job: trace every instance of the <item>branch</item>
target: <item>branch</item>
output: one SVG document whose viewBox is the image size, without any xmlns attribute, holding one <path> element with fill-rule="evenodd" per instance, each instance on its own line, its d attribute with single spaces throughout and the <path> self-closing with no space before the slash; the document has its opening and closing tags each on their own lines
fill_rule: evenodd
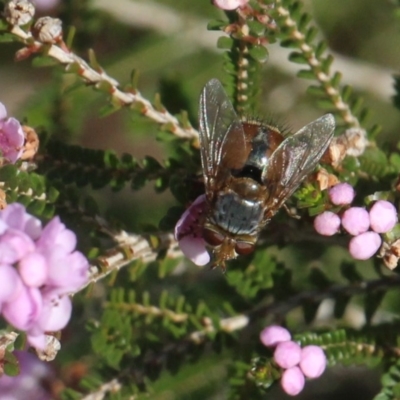
<svg viewBox="0 0 400 400">
<path fill-rule="evenodd" d="M 30 32 L 26 32 L 16 25 L 11 28 L 10 33 L 14 35 L 24 43 L 28 49 L 32 49 L 36 52 L 40 51 L 62 64 L 66 66 L 66 72 L 75 72 L 87 83 L 93 84 L 97 89 L 105 85 L 113 100 L 117 104 L 128 106 L 134 106 L 139 108 L 141 113 L 148 118 L 162 125 L 167 125 L 169 130 L 175 135 L 181 138 L 194 139 L 198 139 L 198 133 L 192 126 L 184 127 L 180 124 L 177 118 L 164 109 L 158 110 L 152 105 L 150 101 L 143 97 L 138 90 L 124 91 L 120 89 L 118 81 L 111 77 L 101 68 L 95 69 L 88 65 L 86 61 L 69 51 L 64 44 L 50 44 L 41 42 L 33 37 Z"/>
</svg>

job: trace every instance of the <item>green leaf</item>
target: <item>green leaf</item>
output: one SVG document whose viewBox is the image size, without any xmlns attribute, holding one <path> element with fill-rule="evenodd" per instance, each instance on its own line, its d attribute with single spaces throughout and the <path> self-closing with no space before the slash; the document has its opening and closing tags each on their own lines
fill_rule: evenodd
<svg viewBox="0 0 400 400">
<path fill-rule="evenodd" d="M 299 45 L 297 41 L 293 39 L 289 38 L 288 39 L 282 40 L 280 43 L 281 46 L 287 48 L 299 48 Z"/>
<path fill-rule="evenodd" d="M 310 45 L 314 40 L 315 38 L 318 34 L 318 30 L 317 28 L 312 26 L 313 27 L 309 27 L 305 36 L 305 39 L 306 43 Z"/>
<path fill-rule="evenodd" d="M 208 30 L 222 30 L 227 24 L 227 22 L 222 20 L 211 20 L 213 21 L 209 21 L 207 27 Z"/>
<path fill-rule="evenodd" d="M 231 49 L 234 43 L 234 41 L 232 38 L 224 36 L 220 37 L 219 37 L 217 41 L 217 47 L 220 49 Z"/>
<path fill-rule="evenodd" d="M 308 60 L 307 59 L 302 53 L 296 52 L 291 52 L 289 56 L 289 60 L 292 62 L 300 64 L 308 64 Z"/>
<path fill-rule="evenodd" d="M 15 42 L 16 40 L 16 36 L 9 33 L 1 33 L 0 36 L 0 42 L 2 43 L 6 43 Z"/>
<path fill-rule="evenodd" d="M 321 43 L 320 41 L 316 47 L 315 52 L 315 54 L 317 59 L 319 59 L 326 50 L 328 46 L 326 42 L 325 41 L 321 41 Z"/>
<path fill-rule="evenodd" d="M 250 34 L 260 37 L 263 35 L 264 35 L 266 29 L 265 25 L 261 23 L 256 20 L 248 20 L 247 24 L 249 28 L 250 32 Z"/>
<path fill-rule="evenodd" d="M 321 97 L 326 97 L 326 93 L 324 89 L 321 87 L 320 86 L 310 85 L 307 89 L 307 93 L 308 93 L 314 96 Z"/>
<path fill-rule="evenodd" d="M 18 171 L 17 167 L 15 165 L 7 164 L 9 165 L 5 165 L 0 168 L 0 181 L 6 182 L 9 181 L 13 180 L 16 178 Z"/>
<path fill-rule="evenodd" d="M 16 356 L 12 353 L 8 351 L 6 351 L 3 358 L 2 362 L 4 366 L 4 371 L 6 375 L 11 376 L 17 376 L 20 372 L 20 367 L 19 362 Z"/>
<path fill-rule="evenodd" d="M 297 72 L 297 76 L 300 78 L 314 80 L 316 79 L 315 74 L 310 70 L 304 70 L 304 69 Z"/>
<path fill-rule="evenodd" d="M 253 45 L 249 50 L 249 55 L 255 60 L 261 63 L 267 62 L 269 54 L 267 49 L 265 46 L 259 45 Z"/>
</svg>

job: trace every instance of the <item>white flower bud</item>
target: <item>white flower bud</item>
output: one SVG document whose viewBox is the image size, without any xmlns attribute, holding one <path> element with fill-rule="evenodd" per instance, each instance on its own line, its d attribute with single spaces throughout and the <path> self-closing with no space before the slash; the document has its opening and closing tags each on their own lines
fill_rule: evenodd
<svg viewBox="0 0 400 400">
<path fill-rule="evenodd" d="M 4 14 L 6 21 L 11 25 L 16 25 L 18 26 L 25 25 L 31 21 L 35 13 L 35 9 L 33 5 L 30 1 L 26 0 L 12 0 L 5 4 Z"/>
<path fill-rule="evenodd" d="M 32 35 L 38 40 L 43 43 L 53 44 L 59 42 L 62 38 L 62 22 L 59 18 L 45 17 L 40 17 L 36 22 L 32 30 Z"/>
</svg>

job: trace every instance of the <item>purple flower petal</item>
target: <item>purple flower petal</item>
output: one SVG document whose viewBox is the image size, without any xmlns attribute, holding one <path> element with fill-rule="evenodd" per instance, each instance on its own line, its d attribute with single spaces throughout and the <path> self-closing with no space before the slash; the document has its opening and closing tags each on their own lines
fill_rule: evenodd
<svg viewBox="0 0 400 400">
<path fill-rule="evenodd" d="M 299 367 L 295 366 L 283 372 L 281 379 L 281 387 L 288 395 L 295 396 L 300 393 L 303 389 L 305 385 L 305 380 L 304 376 Z"/>
<path fill-rule="evenodd" d="M 346 183 L 340 183 L 336 185 L 329 189 L 329 197 L 332 203 L 336 205 L 346 205 L 351 204 L 355 196 L 355 192 L 353 188 L 350 184 Z"/>
<path fill-rule="evenodd" d="M 50 10 L 51 10 L 60 4 L 60 0 L 36 0 L 34 1 L 35 9 L 38 11 L 42 13 L 47 12 Z"/>
<path fill-rule="evenodd" d="M 213 0 L 213 4 L 217 7 L 224 10 L 233 10 L 248 3 L 249 0 Z"/>
<path fill-rule="evenodd" d="M 199 216 L 205 212 L 206 204 L 206 195 L 201 195 L 187 208 L 178 221 L 175 227 L 175 237 L 178 241 L 183 237 L 189 234 L 197 231 L 203 227 L 199 226 Z"/>
<path fill-rule="evenodd" d="M 305 376 L 309 378 L 316 378 L 322 375 L 326 367 L 326 362 L 327 362 L 325 354 L 321 347 L 314 345 L 310 345 L 303 348 L 301 355 L 300 368 Z"/>
<path fill-rule="evenodd" d="M 285 328 L 276 325 L 272 325 L 265 328 L 260 334 L 260 339 L 263 344 L 268 347 L 275 347 L 278 343 L 292 340 L 291 339 L 291 335 L 289 331 Z"/>
<path fill-rule="evenodd" d="M 317 216 L 314 220 L 314 227 L 316 231 L 321 235 L 327 236 L 331 236 L 339 231 L 341 221 L 339 216 L 334 213 L 329 211 L 325 211 Z"/>
<path fill-rule="evenodd" d="M 43 308 L 39 318 L 37 322 L 37 327 L 40 328 L 43 332 L 48 331 L 58 331 L 66 326 L 71 316 L 72 310 L 72 304 L 70 298 L 67 296 L 59 296 L 50 290 L 49 292 L 43 294 Z"/>
<path fill-rule="evenodd" d="M 9 205 L 4 210 L 0 211 L 0 216 L 1 220 L 5 222 L 9 227 L 15 229 L 20 230 L 27 234 L 31 239 L 36 240 L 40 236 L 41 232 L 41 221 L 38 219 L 27 213 L 25 207 L 18 203 L 13 203 Z"/>
<path fill-rule="evenodd" d="M 296 342 L 292 341 L 284 341 L 286 342 L 281 342 L 277 344 L 274 354 L 274 359 L 277 365 L 283 368 L 287 369 L 296 366 L 300 362 L 301 356 L 301 348 Z"/>
<path fill-rule="evenodd" d="M 379 234 L 375 232 L 368 231 L 361 234 L 352 238 L 349 243 L 349 251 L 352 257 L 359 260 L 365 260 L 371 258 L 378 250 L 382 244 L 382 240 Z"/>
<path fill-rule="evenodd" d="M 342 225 L 346 231 L 352 235 L 358 235 L 365 232 L 369 229 L 370 223 L 369 214 L 365 208 L 359 207 L 352 207 L 345 211 L 342 217 Z"/>
<path fill-rule="evenodd" d="M 31 238 L 23 232 L 14 229 L 10 229 L 0 237 L 0 243 L 8 245 L 12 247 L 15 252 L 16 258 L 12 263 L 16 262 L 22 258 L 27 254 L 35 250 L 35 245 Z"/>
<path fill-rule="evenodd" d="M 40 291 L 36 288 L 27 288 L 23 285 L 22 288 L 17 296 L 12 301 L 4 303 L 2 312 L 6 320 L 12 325 L 18 329 L 25 330 L 29 329 L 37 319 L 41 312 L 42 308 L 42 297 Z"/>
<path fill-rule="evenodd" d="M 70 253 L 75 249 L 76 243 L 76 235 L 70 230 L 66 229 L 65 225 L 60 221 L 59 217 L 54 217 L 43 229 L 42 233 L 40 237 L 37 242 L 37 247 L 44 250 L 53 248 L 55 246 L 60 246 L 64 249 L 65 253 Z"/>
<path fill-rule="evenodd" d="M 9 265 L 0 265 L 0 304 L 5 302 L 12 301 L 22 288 L 22 283 L 18 274 L 15 268 Z"/>
<path fill-rule="evenodd" d="M 5 242 L 1 242 L 1 238 L 0 240 L 0 263 L 3 264 L 13 264 L 18 261 L 18 255 L 17 251 L 12 245 L 12 244 Z"/>
<path fill-rule="evenodd" d="M 23 151 L 22 147 L 25 139 L 23 131 L 19 121 L 13 118 L 8 118 L 7 120 L 3 120 L 0 125 L 0 149 L 3 155 L 9 162 L 14 163 L 19 159 Z"/>
<path fill-rule="evenodd" d="M 197 238 L 190 236 L 184 236 L 179 242 L 179 246 L 182 251 L 186 257 L 190 259 L 193 263 L 199 266 L 203 266 L 207 264 L 210 260 L 210 256 L 206 249 L 205 242 L 202 238 Z"/>
<path fill-rule="evenodd" d="M 48 287 L 58 288 L 58 293 L 61 294 L 72 292 L 77 290 L 87 282 L 89 265 L 87 260 L 82 253 L 77 251 L 66 255 L 63 249 L 58 246 L 51 251 L 46 253 L 45 255 L 48 265 L 48 277 L 46 283 Z"/>
<path fill-rule="evenodd" d="M 369 212 L 371 223 L 371 229 L 378 233 L 384 233 L 388 232 L 393 229 L 398 220 L 397 215 L 397 211 L 394 205 L 388 201 L 382 200 L 378 200 L 372 207 Z"/>
<path fill-rule="evenodd" d="M 48 276 L 48 269 L 46 260 L 44 256 L 36 252 L 32 252 L 23 257 L 19 263 L 19 272 L 23 281 L 27 286 L 34 287 L 40 287 L 45 284 Z"/>
</svg>

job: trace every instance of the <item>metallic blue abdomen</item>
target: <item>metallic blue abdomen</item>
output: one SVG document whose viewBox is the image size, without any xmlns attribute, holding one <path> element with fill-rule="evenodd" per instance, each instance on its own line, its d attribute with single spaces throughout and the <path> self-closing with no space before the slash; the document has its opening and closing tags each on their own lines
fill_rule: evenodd
<svg viewBox="0 0 400 400">
<path fill-rule="evenodd" d="M 252 235 L 256 233 L 263 219 L 263 209 L 261 201 L 245 199 L 234 192 L 230 191 L 219 195 L 216 200 L 215 206 L 210 217 L 211 222 L 218 226 L 227 232 L 237 235 Z"/>
</svg>

